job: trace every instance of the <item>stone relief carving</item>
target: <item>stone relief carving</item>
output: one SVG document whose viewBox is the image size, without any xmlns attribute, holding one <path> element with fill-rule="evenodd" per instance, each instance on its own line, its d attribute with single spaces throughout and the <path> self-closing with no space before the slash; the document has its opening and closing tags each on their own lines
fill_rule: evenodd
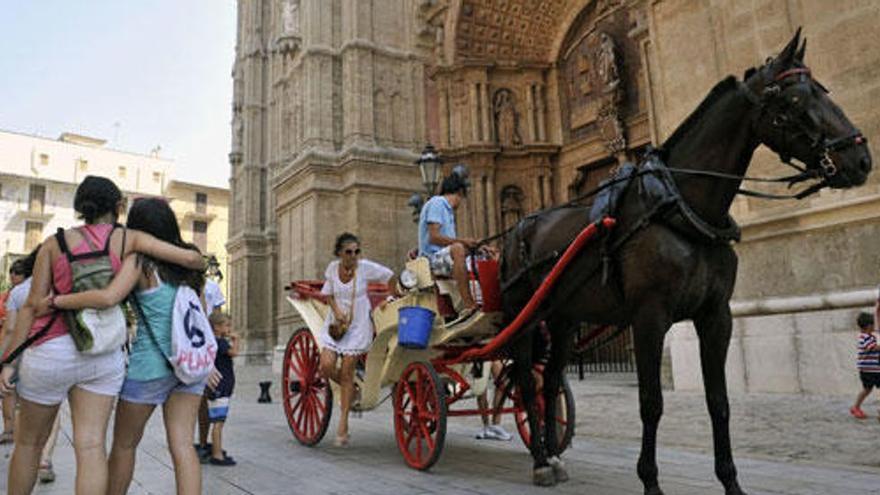
<svg viewBox="0 0 880 495">
<path fill-rule="evenodd" d="M 493 108 L 495 124 L 496 142 L 502 145 L 521 145 L 522 141 L 519 129 L 519 114 L 516 109 L 513 93 L 509 89 L 501 88 L 495 94 L 493 100 Z"/>
<path fill-rule="evenodd" d="M 572 70 L 572 78 L 569 82 L 570 97 L 572 102 L 571 119 L 571 128 L 576 129 L 595 122 L 607 150 L 613 154 L 625 151 L 627 144 L 624 126 L 620 117 L 621 106 L 624 99 L 624 85 L 621 78 L 621 57 L 614 39 L 608 32 L 598 31 L 585 38 L 576 55 Z"/>
<path fill-rule="evenodd" d="M 600 109 L 598 122 L 600 132 L 606 148 L 610 153 L 615 154 L 625 152 L 627 145 L 624 127 L 619 115 L 617 104 L 609 104 L 604 106 Z"/>
<path fill-rule="evenodd" d="M 522 217 L 525 211 L 524 204 L 524 199 L 525 195 L 520 187 L 513 185 L 508 185 L 502 189 L 500 197 L 502 220 L 503 226 L 505 229 L 516 224 Z"/>
<path fill-rule="evenodd" d="M 294 55 L 299 48 L 300 44 L 300 0 L 282 0 L 281 7 L 281 32 L 275 42 L 275 48 L 283 55 Z"/>
<path fill-rule="evenodd" d="M 608 11 L 620 6 L 622 0 L 598 0 L 595 9 L 595 10 L 600 16 Z"/>
<path fill-rule="evenodd" d="M 299 18 L 300 0 L 284 0 L 282 7 L 282 20 L 283 34 L 288 35 L 298 35 L 300 22 Z"/>
<path fill-rule="evenodd" d="M 231 126 L 232 128 L 232 132 L 231 153 L 241 153 L 241 149 L 243 137 L 244 125 L 243 119 L 241 113 L 241 105 L 237 103 L 233 105 L 233 113 Z"/>
<path fill-rule="evenodd" d="M 596 56 L 598 74 L 605 86 L 606 90 L 614 89 L 620 84 L 620 78 L 617 63 L 616 49 L 614 41 L 609 34 L 602 32 L 599 36 L 600 41 L 598 50 Z"/>
</svg>

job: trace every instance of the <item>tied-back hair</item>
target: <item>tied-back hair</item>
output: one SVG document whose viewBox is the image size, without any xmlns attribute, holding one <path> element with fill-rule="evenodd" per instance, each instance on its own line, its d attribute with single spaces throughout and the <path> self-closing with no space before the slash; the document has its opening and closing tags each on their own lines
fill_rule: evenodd
<svg viewBox="0 0 880 495">
<path fill-rule="evenodd" d="M 166 201 L 160 198 L 140 198 L 135 200 L 128 214 L 126 226 L 131 229 L 138 230 L 148 233 L 161 240 L 177 246 L 201 252 L 194 244 L 183 242 L 175 215 Z M 139 263 L 145 274 L 149 275 L 152 270 L 156 270 L 163 281 L 175 286 L 187 285 L 201 295 L 205 280 L 204 272 L 199 270 L 192 270 L 138 253 Z"/>
<path fill-rule="evenodd" d="M 94 224 L 99 218 L 108 213 L 113 214 L 113 221 L 116 221 L 115 216 L 117 211 L 117 207 L 122 200 L 122 194 L 118 187 L 109 179 L 92 175 L 86 177 L 76 190 L 74 200 L 74 209 L 87 224 Z"/>
<path fill-rule="evenodd" d="M 29 253 L 26 257 L 16 260 L 11 266 L 9 270 L 10 274 L 16 274 L 28 278 L 32 276 L 37 256 L 41 247 L 41 243 Z"/>
<path fill-rule="evenodd" d="M 353 234 L 349 232 L 344 232 L 336 238 L 334 250 L 334 255 L 339 256 L 345 243 L 355 243 L 360 244 L 358 237 Z"/>
</svg>

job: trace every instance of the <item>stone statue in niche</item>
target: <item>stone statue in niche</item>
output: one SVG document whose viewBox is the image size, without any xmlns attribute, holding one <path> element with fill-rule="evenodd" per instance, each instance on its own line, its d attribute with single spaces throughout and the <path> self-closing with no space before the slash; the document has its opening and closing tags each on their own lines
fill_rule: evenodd
<svg viewBox="0 0 880 495">
<path fill-rule="evenodd" d="M 524 193 L 520 187 L 513 185 L 508 185 L 503 188 L 500 197 L 503 228 L 506 229 L 514 225 L 521 220 L 524 212 Z"/>
<path fill-rule="evenodd" d="M 516 110 L 513 94 L 509 89 L 504 88 L 497 91 L 493 99 L 493 106 L 496 136 L 496 142 L 502 145 L 522 145 L 522 140 L 519 131 L 519 115 Z"/>
<path fill-rule="evenodd" d="M 599 47 L 596 53 L 596 65 L 600 79 L 605 86 L 605 90 L 613 90 L 619 85 L 620 81 L 619 73 L 618 69 L 615 43 L 611 36 L 606 33 L 600 33 Z"/>
<path fill-rule="evenodd" d="M 232 126 L 232 135 L 231 152 L 240 154 L 243 137 L 244 124 L 241 112 L 241 105 L 236 103 L 233 107 L 233 114 L 231 128 Z"/>
<path fill-rule="evenodd" d="M 282 7 L 282 20 L 283 34 L 288 35 L 295 35 L 299 33 L 299 16 L 300 0 L 283 0 Z"/>
</svg>

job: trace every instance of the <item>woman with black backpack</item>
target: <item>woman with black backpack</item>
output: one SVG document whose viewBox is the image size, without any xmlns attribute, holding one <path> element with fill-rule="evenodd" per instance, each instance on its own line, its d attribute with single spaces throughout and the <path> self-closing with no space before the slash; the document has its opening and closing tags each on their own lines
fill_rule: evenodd
<svg viewBox="0 0 880 495">
<path fill-rule="evenodd" d="M 68 397 L 73 425 L 73 442 L 77 463 L 75 493 L 104 495 L 108 485 L 108 469 L 105 442 L 109 416 L 125 376 L 125 355 L 121 345 L 97 349 L 99 334 L 89 335 L 89 323 L 79 323 L 68 313 L 57 311 L 38 317 L 34 310 L 50 295 L 69 294 L 81 280 L 87 284 L 120 272 L 125 253 L 142 253 L 195 269 L 202 269 L 204 264 L 199 253 L 159 240 L 143 232 L 128 230 L 118 225 L 117 220 L 125 205 L 121 192 L 113 182 L 103 177 L 89 176 L 77 187 L 73 207 L 85 222 L 82 226 L 57 232 L 44 241 L 34 268 L 32 286 L 26 302 L 17 315 L 15 333 L 4 360 L 12 363 L 0 370 L 0 395 L 16 390 L 19 396 L 19 417 L 15 435 L 15 448 L 10 462 L 7 489 L 9 494 L 30 494 L 35 482 L 42 449 L 63 399 Z M 125 335 L 124 318 L 111 328 L 102 328 L 101 334 Z M 90 273 L 95 266 L 101 269 Z"/>
</svg>

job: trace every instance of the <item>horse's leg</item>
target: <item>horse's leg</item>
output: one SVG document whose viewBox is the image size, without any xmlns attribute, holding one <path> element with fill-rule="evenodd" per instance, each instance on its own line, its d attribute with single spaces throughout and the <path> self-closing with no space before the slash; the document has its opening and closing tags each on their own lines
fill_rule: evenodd
<svg viewBox="0 0 880 495">
<path fill-rule="evenodd" d="M 543 394 L 545 407 L 544 414 L 544 432 L 547 454 L 557 482 L 566 482 L 569 478 L 563 462 L 559 457 L 560 453 L 556 420 L 558 412 L 558 397 L 563 374 L 571 353 L 571 336 L 570 327 L 561 322 L 551 322 L 550 332 L 552 336 L 549 358 L 544 370 Z"/>
<path fill-rule="evenodd" d="M 729 407 L 726 384 L 725 365 L 732 329 L 732 319 L 727 301 L 700 314 L 694 321 L 699 339 L 702 370 L 707 407 L 712 421 L 715 459 L 715 473 L 724 486 L 727 495 L 740 495 L 744 493 L 737 482 L 737 471 L 733 461 L 729 431 Z"/>
<path fill-rule="evenodd" d="M 634 339 L 639 389 L 640 412 L 643 428 L 641 451 L 637 466 L 638 475 L 643 483 L 646 495 L 662 495 L 658 480 L 658 468 L 656 462 L 656 433 L 663 410 L 663 400 L 660 379 L 660 369 L 664 336 L 671 323 L 663 309 L 652 310 L 643 307 L 634 321 Z"/>
<path fill-rule="evenodd" d="M 513 369 L 513 379 L 518 388 L 527 416 L 531 438 L 529 449 L 534 461 L 533 468 L 533 483 L 540 486 L 553 486 L 556 481 L 552 469 L 548 463 L 543 438 L 539 428 L 537 404 L 535 398 L 535 382 L 532 372 L 533 363 L 532 354 L 532 339 L 526 337 L 517 342 L 512 349 L 514 358 Z"/>
</svg>

